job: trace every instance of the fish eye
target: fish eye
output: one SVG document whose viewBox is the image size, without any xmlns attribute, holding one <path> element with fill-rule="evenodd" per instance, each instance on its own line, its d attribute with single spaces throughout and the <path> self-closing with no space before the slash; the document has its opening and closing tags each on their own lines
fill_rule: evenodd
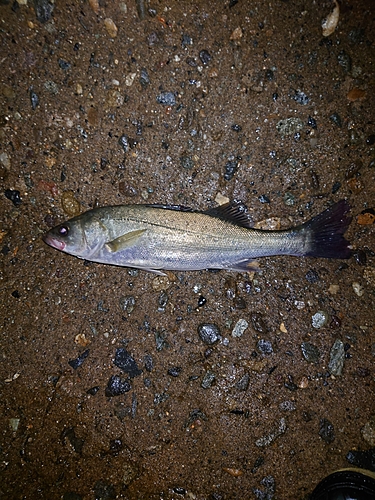
<svg viewBox="0 0 375 500">
<path fill-rule="evenodd" d="M 60 235 L 64 237 L 68 235 L 69 234 L 69 230 L 68 226 L 64 225 L 63 225 L 59 227 L 58 231 Z"/>
</svg>

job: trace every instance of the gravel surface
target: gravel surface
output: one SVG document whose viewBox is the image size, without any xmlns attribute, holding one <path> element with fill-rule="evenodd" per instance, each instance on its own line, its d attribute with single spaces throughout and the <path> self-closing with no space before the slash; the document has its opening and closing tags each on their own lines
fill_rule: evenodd
<svg viewBox="0 0 375 500">
<path fill-rule="evenodd" d="M 0 1 L 1 26 L 0 125 L 0 272 L 0 348 L 1 498 L 85 500 L 114 498 L 164 500 L 305 499 L 325 475 L 350 464 L 375 468 L 375 190 L 375 147 L 374 86 L 375 9 L 372 0 L 366 0 L 334 2 L 216 0 L 163 3 L 143 0 L 70 2 L 41 0 Z M 59 252 L 43 244 L 42 235 L 56 224 L 98 205 L 159 202 L 204 210 L 223 200 L 244 202 L 253 222 L 276 230 L 303 222 L 344 197 L 351 204 L 353 220 L 347 234 L 355 255 L 347 261 L 287 257 L 259 258 L 259 273 L 191 272 L 156 276 L 146 272 L 90 263 Z"/>
</svg>

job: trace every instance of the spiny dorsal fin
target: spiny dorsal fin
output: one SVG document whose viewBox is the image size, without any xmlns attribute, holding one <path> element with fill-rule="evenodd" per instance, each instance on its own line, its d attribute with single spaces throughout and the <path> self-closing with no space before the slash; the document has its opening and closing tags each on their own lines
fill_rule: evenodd
<svg viewBox="0 0 375 500">
<path fill-rule="evenodd" d="M 210 209 L 204 212 L 204 213 L 213 217 L 216 217 L 236 225 L 247 228 L 252 228 L 254 224 L 248 215 L 246 207 L 242 203 L 236 202 L 230 202 Z"/>
</svg>

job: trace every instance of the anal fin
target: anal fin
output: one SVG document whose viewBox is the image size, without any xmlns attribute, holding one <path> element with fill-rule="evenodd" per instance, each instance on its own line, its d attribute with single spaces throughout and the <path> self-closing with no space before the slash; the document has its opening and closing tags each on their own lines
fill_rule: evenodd
<svg viewBox="0 0 375 500">
<path fill-rule="evenodd" d="M 142 235 L 147 229 L 141 229 L 139 230 L 131 231 L 126 233 L 115 239 L 106 243 L 105 247 L 112 253 L 118 252 L 135 244 Z"/>
<path fill-rule="evenodd" d="M 226 269 L 243 273 L 244 272 L 260 272 L 259 262 L 249 259 L 251 260 L 245 260 L 235 263 L 229 265 Z"/>
</svg>

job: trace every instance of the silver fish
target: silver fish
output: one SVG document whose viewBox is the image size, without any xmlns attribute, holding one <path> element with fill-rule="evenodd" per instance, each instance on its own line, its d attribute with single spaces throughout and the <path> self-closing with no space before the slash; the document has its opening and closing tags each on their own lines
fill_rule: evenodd
<svg viewBox="0 0 375 500">
<path fill-rule="evenodd" d="M 348 241 L 343 237 L 352 219 L 346 215 L 351 208 L 345 200 L 341 200 L 304 224 L 286 230 L 268 231 L 253 229 L 250 221 L 242 206 L 237 204 L 227 204 L 202 212 L 193 211 L 179 206 L 155 205 L 133 205 L 111 206 L 92 209 L 53 228 L 44 237 L 44 242 L 57 249 L 80 258 L 100 263 L 137 268 L 147 271 L 162 274 L 162 270 L 186 271 L 208 269 L 223 269 L 241 272 L 257 270 L 256 257 L 279 255 L 306 256 L 346 259 L 351 255 Z"/>
</svg>

